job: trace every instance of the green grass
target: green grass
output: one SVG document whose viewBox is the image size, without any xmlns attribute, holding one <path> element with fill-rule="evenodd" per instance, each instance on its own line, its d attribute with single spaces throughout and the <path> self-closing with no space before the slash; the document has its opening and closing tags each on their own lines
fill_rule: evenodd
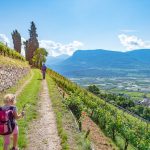
<svg viewBox="0 0 150 150">
<path fill-rule="evenodd" d="M 26 147 L 28 142 L 28 140 L 26 136 L 26 132 L 29 126 L 29 123 L 34 119 L 37 117 L 37 113 L 36 109 L 37 107 L 37 103 L 39 95 L 38 93 L 39 93 L 41 86 L 41 80 L 38 79 L 41 79 L 41 74 L 39 70 L 35 69 L 33 71 L 33 77 L 28 85 L 26 85 L 26 86 L 17 98 L 17 105 L 18 111 L 21 111 L 24 104 L 28 104 L 29 107 L 27 107 L 26 116 L 26 118 L 18 121 L 19 129 L 19 145 L 20 149 L 22 149 Z M 0 145 L 2 145 L 2 141 L 1 140 Z M 2 150 L 1 148 L 0 150 Z"/>
<path fill-rule="evenodd" d="M 7 66 L 21 67 L 21 68 L 24 67 L 29 67 L 29 65 L 27 61 L 22 61 L 17 59 L 13 59 L 8 57 L 3 57 L 5 56 L 0 55 L 0 66 L 5 66 L 9 67 Z"/>
<path fill-rule="evenodd" d="M 61 139 L 61 143 L 62 147 L 63 150 L 69 150 L 69 146 L 67 142 L 67 140 L 68 138 L 66 133 L 64 129 L 63 130 L 62 114 L 63 116 L 62 112 L 64 111 L 63 104 L 61 102 L 61 98 L 59 94 L 58 96 L 58 92 L 55 84 L 53 80 L 49 77 L 46 78 L 47 80 L 49 91 L 49 92 L 52 102 L 53 109 L 56 115 L 56 119 L 57 125 L 58 133 Z"/>
<path fill-rule="evenodd" d="M 122 139 L 121 136 L 117 135 L 116 137 L 116 141 L 115 142 L 117 146 L 118 146 L 120 150 L 124 150 L 124 145 L 125 145 L 123 137 Z M 132 144 L 129 144 L 127 150 L 135 150 L 137 149 L 132 146 L 130 145 Z"/>
<path fill-rule="evenodd" d="M 47 81 L 49 89 L 49 92 L 52 102 L 53 109 L 56 115 L 57 126 L 59 137 L 60 135 L 62 148 L 64 150 L 74 149 L 72 150 L 89 150 L 90 143 L 88 139 L 86 140 L 85 141 L 84 136 L 82 132 L 79 132 L 77 128 L 73 117 L 69 110 L 67 109 L 63 103 L 63 99 L 59 92 L 57 87 L 54 81 L 48 76 L 47 77 Z"/>
<path fill-rule="evenodd" d="M 39 96 L 39 94 L 41 87 L 41 80 L 38 80 L 42 78 L 39 70 L 34 70 L 33 69 L 34 73 L 33 77 L 30 83 L 28 84 L 17 98 L 18 101 L 17 106 L 21 112 L 23 104 L 28 104 L 29 107 L 27 107 L 26 114 L 26 118 L 19 121 L 18 124 L 20 128 L 19 147 L 22 148 L 27 146 L 26 130 L 27 131 L 29 123 L 34 119 L 37 117 L 37 112 L 36 107 L 37 109 L 37 104 Z"/>
<path fill-rule="evenodd" d="M 122 90 L 114 89 L 110 91 L 113 91 L 111 92 L 119 93 L 126 94 L 132 98 L 130 99 L 137 100 L 142 100 L 144 95 L 146 94 L 143 92 L 130 91 Z M 148 94 L 147 95 L 148 97 Z"/>
<path fill-rule="evenodd" d="M 10 93 L 11 93 L 15 94 L 18 89 L 19 89 L 21 85 L 31 77 L 32 73 L 31 70 L 30 72 L 16 83 L 16 85 L 2 92 L 0 92 L 0 107 L 3 103 L 3 98 L 5 94 Z"/>
</svg>

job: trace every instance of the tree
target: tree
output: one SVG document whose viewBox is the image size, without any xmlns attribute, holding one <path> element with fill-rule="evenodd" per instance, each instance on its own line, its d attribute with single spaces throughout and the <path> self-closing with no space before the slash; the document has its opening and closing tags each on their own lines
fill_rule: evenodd
<svg viewBox="0 0 150 150">
<path fill-rule="evenodd" d="M 146 119 L 150 121 L 150 108 L 149 107 L 145 107 L 143 113 L 143 117 Z"/>
<path fill-rule="evenodd" d="M 97 95 L 98 94 L 100 93 L 99 88 L 95 85 L 90 85 L 89 87 L 88 85 L 88 90 L 93 93 Z"/>
<path fill-rule="evenodd" d="M 13 42 L 14 46 L 14 49 L 19 53 L 21 53 L 21 45 L 22 45 L 21 41 L 21 37 L 20 33 L 16 30 L 14 30 L 11 35 L 12 35 Z"/>
<path fill-rule="evenodd" d="M 33 56 L 35 51 L 39 48 L 39 43 L 37 39 L 38 35 L 36 32 L 36 28 L 37 29 L 34 22 L 32 20 L 31 24 L 31 28 L 30 26 L 29 32 L 30 38 L 25 42 L 24 43 L 25 46 L 26 60 L 28 60 L 30 65 L 32 65 L 33 62 L 32 61 Z"/>
<path fill-rule="evenodd" d="M 43 64 L 46 60 L 46 56 L 48 55 L 48 52 L 43 48 L 38 48 L 34 53 L 34 55 L 32 59 L 33 65 L 36 67 L 41 68 L 42 66 L 42 62 Z"/>
<path fill-rule="evenodd" d="M 28 40 L 27 40 L 23 42 L 25 51 L 25 56 L 26 60 L 30 61 L 29 60 L 29 54 L 28 50 L 29 52 L 28 45 Z"/>
<path fill-rule="evenodd" d="M 28 30 L 30 35 L 30 38 L 33 39 L 38 37 L 38 33 L 37 35 L 36 30 L 37 29 L 34 22 L 32 20 L 31 25 L 31 29 Z"/>
</svg>

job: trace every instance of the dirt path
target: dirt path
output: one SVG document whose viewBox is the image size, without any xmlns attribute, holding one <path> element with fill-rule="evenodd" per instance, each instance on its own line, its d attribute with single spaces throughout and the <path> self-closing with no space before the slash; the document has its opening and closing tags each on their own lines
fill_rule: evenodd
<svg viewBox="0 0 150 150">
<path fill-rule="evenodd" d="M 57 127 L 54 113 L 52 109 L 52 107 L 51 100 L 50 100 L 48 88 L 46 80 L 43 80 L 42 83 L 42 90 L 40 96 L 40 100 L 38 106 L 38 110 L 39 116 L 36 120 L 31 123 L 33 124 L 30 125 L 28 137 L 29 141 L 29 145 L 27 149 L 25 150 L 61 150 L 60 141 L 60 139 L 57 132 Z"/>
</svg>

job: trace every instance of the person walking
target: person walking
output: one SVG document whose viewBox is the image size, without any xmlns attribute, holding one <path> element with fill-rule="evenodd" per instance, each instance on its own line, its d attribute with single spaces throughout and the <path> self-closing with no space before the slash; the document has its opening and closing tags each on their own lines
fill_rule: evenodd
<svg viewBox="0 0 150 150">
<path fill-rule="evenodd" d="M 46 72 L 47 68 L 45 64 L 43 64 L 42 67 L 41 71 L 42 70 L 43 79 L 45 79 Z"/>
</svg>

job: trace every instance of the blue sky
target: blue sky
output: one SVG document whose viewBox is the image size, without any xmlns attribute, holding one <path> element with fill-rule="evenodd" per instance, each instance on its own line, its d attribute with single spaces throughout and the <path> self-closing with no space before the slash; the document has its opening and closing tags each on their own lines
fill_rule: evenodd
<svg viewBox="0 0 150 150">
<path fill-rule="evenodd" d="M 0 0 L 0 29 L 1 41 L 4 38 L 8 38 L 9 42 L 12 43 L 11 37 L 11 33 L 15 28 L 20 32 L 22 37 L 26 39 L 29 37 L 28 32 L 29 27 L 31 21 L 34 21 L 36 24 L 40 42 L 41 46 L 46 47 L 51 55 L 66 54 L 71 54 L 77 49 L 100 49 L 98 48 L 114 50 L 123 51 L 139 48 L 150 48 L 150 1 L 148 0 Z"/>
</svg>

